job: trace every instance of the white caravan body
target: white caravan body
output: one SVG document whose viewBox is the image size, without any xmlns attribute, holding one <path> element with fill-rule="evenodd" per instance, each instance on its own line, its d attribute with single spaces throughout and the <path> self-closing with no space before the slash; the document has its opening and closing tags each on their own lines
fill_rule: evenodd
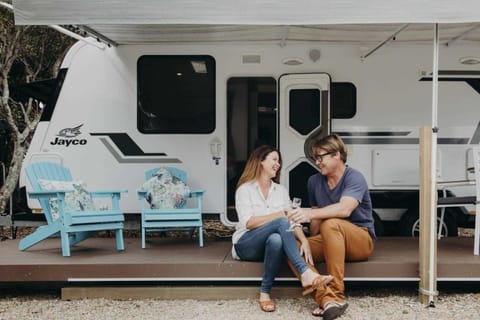
<svg viewBox="0 0 480 320">
<path fill-rule="evenodd" d="M 281 46 L 276 42 L 124 45 L 102 49 L 79 42 L 71 48 L 62 65 L 67 72 L 51 117 L 39 123 L 24 164 L 45 160 L 61 163 L 70 169 L 75 178 L 86 182 L 89 189 L 125 189 L 129 192 L 121 198 L 121 207 L 127 213 L 139 212 L 140 205 L 135 191 L 144 183 L 144 172 L 156 166 L 175 166 L 187 171 L 189 185 L 194 189 L 205 189 L 204 213 L 219 214 L 225 224 L 235 223 L 228 215 L 227 193 L 232 191 L 228 181 L 230 168 L 227 155 L 234 152 L 236 160 L 245 162 L 253 146 L 252 137 L 257 133 L 246 122 L 258 121 L 258 117 L 252 119 L 240 110 L 227 111 L 228 82 L 236 78 L 270 78 L 274 80 L 267 90 L 275 95 L 274 104 L 265 109 L 273 115 L 276 126 L 274 140 L 283 157 L 282 183 L 289 186 L 290 172 L 303 162 L 316 171 L 314 164 L 308 159 L 309 145 L 313 139 L 331 132 L 339 134 L 348 144 L 348 164 L 364 173 L 371 190 L 415 190 L 419 183 L 418 128 L 431 125 L 432 83 L 428 78 L 432 71 L 432 44 L 389 44 L 362 61 L 359 45 L 337 44 L 317 46 L 313 43 L 296 42 Z M 212 56 L 215 66 L 215 100 L 214 131 L 199 134 L 179 133 L 162 134 L 142 133 L 138 127 L 138 60 L 144 56 L 199 56 Z M 438 175 L 442 180 L 468 176 L 466 168 L 472 165 L 469 147 L 480 142 L 480 87 L 480 65 L 466 65 L 459 62 L 460 58 L 474 55 L 479 49 L 473 45 L 460 44 L 440 48 L 438 116 Z M 295 89 L 311 89 L 320 91 L 320 106 L 325 110 L 318 114 L 318 125 L 307 132 L 299 132 L 291 126 L 289 92 Z M 330 88 L 332 83 L 351 83 L 356 89 L 356 110 L 352 118 L 330 118 Z M 374 209 L 383 221 L 398 221 L 407 209 L 403 208 Z M 134 152 L 127 152 L 121 141 L 133 148 Z"/>
</svg>

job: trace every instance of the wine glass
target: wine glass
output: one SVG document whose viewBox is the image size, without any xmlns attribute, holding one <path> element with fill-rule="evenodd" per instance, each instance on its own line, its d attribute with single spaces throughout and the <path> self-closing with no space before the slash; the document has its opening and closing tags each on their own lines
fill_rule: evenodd
<svg viewBox="0 0 480 320">
<path fill-rule="evenodd" d="M 301 198 L 295 197 L 292 200 L 291 205 L 292 209 L 296 209 L 300 207 L 302 202 Z M 296 227 L 301 227 L 301 224 L 290 221 L 290 227 L 285 231 L 293 232 Z"/>
</svg>

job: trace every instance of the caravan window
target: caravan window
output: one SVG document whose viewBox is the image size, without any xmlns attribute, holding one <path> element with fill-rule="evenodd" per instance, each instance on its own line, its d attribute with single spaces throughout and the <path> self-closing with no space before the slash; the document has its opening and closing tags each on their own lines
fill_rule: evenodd
<svg viewBox="0 0 480 320">
<path fill-rule="evenodd" d="M 140 57 L 137 63 L 137 126 L 139 131 L 143 133 L 188 134 L 204 134 L 213 132 L 215 128 L 215 59 L 210 56 L 166 56 L 157 55 Z"/>
<path fill-rule="evenodd" d="M 321 122 L 320 109 L 320 91 L 317 89 L 294 89 L 290 90 L 289 97 L 290 110 L 289 115 L 289 125 L 302 135 L 307 135 L 314 129 L 319 126 Z"/>
<path fill-rule="evenodd" d="M 330 108 L 331 118 L 342 119 L 347 119 L 352 118 L 355 116 L 357 108 L 357 99 L 356 88 L 353 83 L 343 82 L 332 82 L 331 85 L 330 98 L 331 96 L 331 106 Z"/>
</svg>

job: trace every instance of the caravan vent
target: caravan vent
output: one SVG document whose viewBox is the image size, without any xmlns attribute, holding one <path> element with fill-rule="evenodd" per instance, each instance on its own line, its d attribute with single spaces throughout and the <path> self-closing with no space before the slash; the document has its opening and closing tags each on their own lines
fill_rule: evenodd
<svg viewBox="0 0 480 320">
<path fill-rule="evenodd" d="M 461 64 L 468 65 L 473 65 L 480 64 L 480 59 L 479 57 L 475 57 L 469 56 L 467 57 L 463 57 L 459 59 L 459 61 Z"/>
<path fill-rule="evenodd" d="M 282 62 L 283 64 L 292 66 L 299 65 L 303 64 L 303 59 L 301 58 L 294 57 L 292 58 L 286 58 L 282 60 Z"/>
<path fill-rule="evenodd" d="M 242 63 L 246 64 L 247 63 L 261 63 L 261 56 L 259 55 L 243 55 L 242 58 Z"/>
</svg>

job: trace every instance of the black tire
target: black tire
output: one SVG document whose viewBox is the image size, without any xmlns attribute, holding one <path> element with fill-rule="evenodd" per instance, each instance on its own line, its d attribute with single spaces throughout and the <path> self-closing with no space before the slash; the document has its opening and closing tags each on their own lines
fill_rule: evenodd
<svg viewBox="0 0 480 320">
<path fill-rule="evenodd" d="M 414 237 L 418 237 L 419 223 L 419 217 L 418 210 L 414 209 L 409 209 L 402 217 L 399 223 L 400 235 L 405 236 Z M 442 230 L 442 236 L 454 237 L 458 235 L 458 228 L 454 214 L 451 212 L 446 212 L 444 216 L 444 220 Z M 440 217 L 438 214 L 437 219 L 437 224 L 439 223 Z"/>
</svg>

